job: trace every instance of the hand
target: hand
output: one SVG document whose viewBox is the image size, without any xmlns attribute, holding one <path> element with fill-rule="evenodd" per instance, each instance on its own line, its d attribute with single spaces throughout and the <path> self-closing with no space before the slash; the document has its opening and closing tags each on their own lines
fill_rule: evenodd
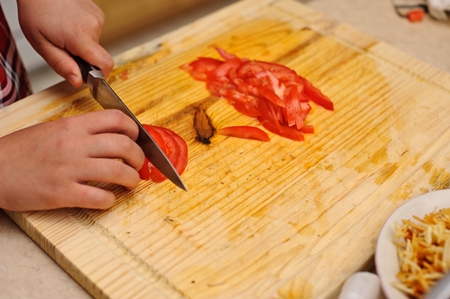
<svg viewBox="0 0 450 299">
<path fill-rule="evenodd" d="M 140 181 L 138 171 L 144 163 L 144 154 L 140 148 L 134 141 L 138 135 L 138 127 L 132 120 L 121 112 L 116 110 L 102 110 L 36 125 L 15 132 L 0 138 L 0 208 L 17 211 L 52 209 L 63 207 L 79 207 L 99 209 L 109 208 L 113 205 L 115 197 L 112 192 L 87 184 L 87 182 L 97 182 L 116 183 L 130 189 L 135 188 Z"/>
<path fill-rule="evenodd" d="M 99 45 L 99 40 L 104 21 L 104 14 L 96 4 L 91 0 L 17 0 L 20 25 L 25 36 L 33 47 L 58 74 L 67 80 L 75 87 L 80 87 L 83 83 L 80 71 L 75 61 L 69 56 L 68 52 L 80 57 L 90 64 L 99 67 L 107 78 L 114 65 L 114 61 L 104 48 Z"/>
</svg>

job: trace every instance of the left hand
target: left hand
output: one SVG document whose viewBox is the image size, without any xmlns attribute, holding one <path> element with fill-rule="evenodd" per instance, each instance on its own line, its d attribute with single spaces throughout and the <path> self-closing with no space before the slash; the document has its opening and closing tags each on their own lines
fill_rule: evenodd
<svg viewBox="0 0 450 299">
<path fill-rule="evenodd" d="M 110 73 L 114 65 L 113 59 L 103 47 L 99 44 L 99 40 L 104 21 L 104 15 L 100 8 L 91 0 L 17 0 L 19 15 L 19 20 L 23 33 L 33 47 L 58 74 L 67 80 L 75 87 L 80 87 L 83 83 L 80 70 L 77 64 L 70 56 L 68 52 L 80 57 L 90 64 L 99 67 L 106 77 Z"/>
</svg>

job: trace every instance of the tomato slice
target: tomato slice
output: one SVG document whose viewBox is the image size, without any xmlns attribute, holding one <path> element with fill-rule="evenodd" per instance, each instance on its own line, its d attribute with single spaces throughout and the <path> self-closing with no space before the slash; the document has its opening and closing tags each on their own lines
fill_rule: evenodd
<svg viewBox="0 0 450 299">
<path fill-rule="evenodd" d="M 240 138 L 249 139 L 253 139 L 261 141 L 270 141 L 270 139 L 267 133 L 256 127 L 250 126 L 228 126 L 230 127 L 225 127 L 218 130 L 218 133 L 222 135 L 235 137 Z"/>
<path fill-rule="evenodd" d="M 207 74 L 223 64 L 223 61 L 218 60 L 213 58 L 203 57 L 199 57 L 198 59 L 189 64 L 181 66 L 181 70 L 182 69 L 188 72 L 191 76 L 197 80 L 202 81 L 207 81 Z"/>
<path fill-rule="evenodd" d="M 308 80 L 304 79 L 303 78 L 304 84 L 304 90 L 307 96 L 313 101 L 317 104 L 325 108 L 326 109 L 333 111 L 334 110 L 334 106 L 331 100 L 326 96 L 318 89 L 311 84 Z"/>
<path fill-rule="evenodd" d="M 226 61 L 232 60 L 238 58 L 236 55 L 229 53 L 223 49 L 218 47 L 215 47 L 216 50 L 222 58 Z"/>
<path fill-rule="evenodd" d="M 187 165 L 188 150 L 187 145 L 183 138 L 174 132 L 166 128 L 144 124 L 142 125 L 152 137 L 174 166 L 180 176 L 183 173 Z M 140 178 L 143 180 L 151 180 L 155 182 L 163 182 L 166 178 L 146 157 L 144 163 L 139 172 Z"/>
<path fill-rule="evenodd" d="M 273 123 L 269 121 L 264 119 L 260 119 L 260 122 L 263 126 L 265 128 L 269 131 L 273 133 L 292 140 L 299 141 L 304 141 L 304 135 L 300 131 L 290 127 L 282 126 L 277 126 Z"/>
<path fill-rule="evenodd" d="M 228 60 L 224 62 L 213 70 L 207 73 L 207 77 L 208 81 L 227 82 L 231 82 L 230 78 L 235 76 L 236 70 L 239 66 L 241 62 L 242 61 L 238 58 L 233 58 L 235 59 Z"/>
<path fill-rule="evenodd" d="M 187 165 L 188 153 L 188 147 L 186 141 L 180 136 L 174 132 L 170 130 L 166 130 L 173 138 L 178 148 L 178 156 L 176 161 L 174 165 L 175 168 L 180 175 L 185 171 Z"/>
<path fill-rule="evenodd" d="M 138 171 L 140 179 L 143 180 L 149 180 L 150 178 L 150 169 L 149 160 L 145 157 L 144 163 L 140 170 Z"/>
<path fill-rule="evenodd" d="M 162 128 L 164 127 L 153 126 L 154 129 L 159 132 L 163 139 L 167 148 L 167 152 L 166 154 L 168 158 L 172 163 L 174 165 L 176 164 L 180 153 L 178 144 L 176 142 L 172 134 L 170 134 L 168 129 Z"/>
</svg>

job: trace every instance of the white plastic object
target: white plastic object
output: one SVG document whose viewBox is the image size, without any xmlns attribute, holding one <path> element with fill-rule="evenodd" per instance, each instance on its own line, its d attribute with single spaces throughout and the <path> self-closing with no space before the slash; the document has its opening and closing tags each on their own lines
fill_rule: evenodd
<svg viewBox="0 0 450 299">
<path fill-rule="evenodd" d="M 442 21 L 446 21 L 447 19 L 446 11 L 450 11 L 450 0 L 428 0 L 428 8 L 431 15 L 438 20 Z"/>
<path fill-rule="evenodd" d="M 378 299 L 380 295 L 380 284 L 378 276 L 376 274 L 369 272 L 357 272 L 350 276 L 345 282 L 342 288 L 338 299 Z"/>
</svg>

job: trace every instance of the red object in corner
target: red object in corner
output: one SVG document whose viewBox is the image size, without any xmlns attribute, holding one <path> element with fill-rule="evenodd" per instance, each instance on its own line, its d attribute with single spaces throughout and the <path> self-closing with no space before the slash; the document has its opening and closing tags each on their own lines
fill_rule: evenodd
<svg viewBox="0 0 450 299">
<path fill-rule="evenodd" d="M 409 11 L 407 15 L 408 20 L 411 22 L 419 22 L 423 20 L 425 13 L 422 9 L 412 9 L 414 10 Z"/>
</svg>

